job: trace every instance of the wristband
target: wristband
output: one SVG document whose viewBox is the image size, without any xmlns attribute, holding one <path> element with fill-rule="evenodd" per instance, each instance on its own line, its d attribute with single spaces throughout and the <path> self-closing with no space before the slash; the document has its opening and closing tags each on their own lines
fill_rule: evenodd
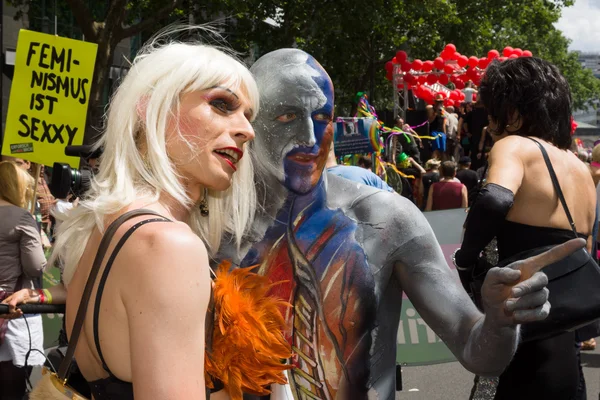
<svg viewBox="0 0 600 400">
<path fill-rule="evenodd" d="M 39 289 L 37 291 L 39 298 L 39 304 L 45 304 L 45 296 L 43 290 Z"/>
<path fill-rule="evenodd" d="M 45 304 L 52 304 L 52 296 L 49 290 L 48 289 L 44 289 L 42 290 L 45 296 Z"/>
</svg>

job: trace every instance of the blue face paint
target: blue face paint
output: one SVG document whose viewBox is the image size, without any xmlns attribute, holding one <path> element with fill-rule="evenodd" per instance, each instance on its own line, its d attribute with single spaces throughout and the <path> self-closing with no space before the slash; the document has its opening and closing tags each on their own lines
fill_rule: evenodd
<svg viewBox="0 0 600 400">
<path fill-rule="evenodd" d="M 301 194 L 311 191 L 320 181 L 333 137 L 333 128 L 332 124 L 334 97 L 333 84 L 325 71 L 315 59 L 302 51 L 283 52 L 277 59 L 270 59 L 268 73 L 256 73 L 265 67 L 259 61 L 252 69 L 261 88 L 261 111 L 254 124 L 257 133 L 256 146 L 269 155 L 264 162 L 289 190 Z"/>
</svg>

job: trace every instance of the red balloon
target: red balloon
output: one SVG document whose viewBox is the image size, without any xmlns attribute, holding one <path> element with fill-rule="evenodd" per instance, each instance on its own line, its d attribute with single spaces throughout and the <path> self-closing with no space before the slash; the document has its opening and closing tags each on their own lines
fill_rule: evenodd
<svg viewBox="0 0 600 400">
<path fill-rule="evenodd" d="M 489 62 L 488 58 L 484 58 L 486 57 L 482 58 L 481 58 L 478 63 L 478 67 L 481 69 L 486 69 L 489 63 Z"/>
<path fill-rule="evenodd" d="M 427 81 L 427 75 L 422 75 L 418 77 L 418 83 L 421 84 L 421 85 L 426 83 Z"/>
<path fill-rule="evenodd" d="M 446 45 L 444 50 L 450 53 L 452 53 L 456 52 L 456 47 L 455 45 L 450 43 Z"/>
<path fill-rule="evenodd" d="M 458 79 L 454 81 L 456 88 L 460 90 L 465 88 L 465 84 L 463 80 Z"/>
<path fill-rule="evenodd" d="M 415 95 L 420 98 L 424 98 L 426 95 L 426 91 L 424 86 L 418 86 L 415 91 Z"/>
<path fill-rule="evenodd" d="M 444 61 L 451 60 L 454 53 L 449 52 L 445 50 L 441 52 L 440 56 Z"/>
<path fill-rule="evenodd" d="M 519 48 L 515 48 L 517 49 L 514 49 L 512 54 L 515 55 L 517 55 L 517 57 L 521 57 L 523 53 L 523 50 Z"/>
<path fill-rule="evenodd" d="M 455 52 L 452 56 L 451 59 L 456 61 L 457 60 L 462 56 L 459 52 Z"/>
<path fill-rule="evenodd" d="M 407 61 L 403 61 L 401 64 L 401 67 L 402 71 L 407 72 L 411 70 L 412 66 L 412 64 L 411 63 Z"/>
<path fill-rule="evenodd" d="M 404 81 L 410 84 L 414 83 L 416 79 L 412 74 L 408 73 L 407 72 L 404 76 Z"/>
<path fill-rule="evenodd" d="M 398 64 L 397 59 L 396 57 L 393 57 L 391 61 L 393 64 Z"/>
<path fill-rule="evenodd" d="M 420 98 L 421 88 L 421 86 L 416 86 L 414 90 L 413 89 L 413 93 L 416 97 Z"/>
<path fill-rule="evenodd" d="M 487 56 L 490 61 L 494 59 L 499 57 L 500 55 L 498 51 L 493 49 L 489 51 Z"/>
<path fill-rule="evenodd" d="M 473 93 L 472 96 L 472 101 L 475 102 L 476 102 L 477 98 L 477 93 Z"/>
<path fill-rule="evenodd" d="M 407 53 L 401 50 L 399 51 L 397 51 L 396 56 L 397 62 L 400 63 L 405 62 L 407 59 Z"/>
<path fill-rule="evenodd" d="M 464 55 L 462 55 L 458 58 L 457 62 L 458 66 L 462 68 L 466 67 L 468 63 L 468 57 Z"/>
<path fill-rule="evenodd" d="M 474 68 L 469 68 L 466 73 L 466 74 L 468 78 L 469 79 L 473 80 L 478 74 L 477 70 Z"/>
<path fill-rule="evenodd" d="M 455 106 L 455 101 L 451 99 L 448 99 L 444 101 L 444 106 L 447 107 L 451 107 Z"/>
<path fill-rule="evenodd" d="M 393 65 L 392 61 L 387 61 L 385 65 L 385 69 L 387 72 L 391 72 L 393 69 Z"/>
<path fill-rule="evenodd" d="M 434 95 L 433 92 L 430 88 L 424 87 L 424 94 L 423 98 L 425 99 L 429 99 L 433 100 Z"/>
<path fill-rule="evenodd" d="M 508 59 L 516 59 L 520 57 L 518 55 L 513 53 L 513 54 L 508 57 Z"/>
<path fill-rule="evenodd" d="M 416 71 L 420 71 L 423 67 L 423 62 L 419 59 L 415 59 L 412 63 L 412 69 Z"/>
<path fill-rule="evenodd" d="M 433 74 L 429 74 L 427 77 L 427 83 L 429 83 L 431 85 L 436 84 L 434 83 L 438 82 L 438 78 L 437 75 Z"/>
<path fill-rule="evenodd" d="M 531 57 L 533 56 L 532 52 L 528 50 L 524 50 L 522 54 L 522 57 Z"/>
<path fill-rule="evenodd" d="M 439 76 L 439 83 L 443 85 L 447 85 L 449 83 L 449 79 L 448 75 L 444 74 L 443 74 Z"/>
<path fill-rule="evenodd" d="M 423 68 L 421 69 L 425 72 L 429 72 L 433 69 L 434 65 L 434 62 L 432 61 L 426 61 L 423 64 Z"/>
<path fill-rule="evenodd" d="M 503 53 L 504 57 L 508 57 L 513 53 L 514 49 L 512 47 L 508 46 L 507 46 L 503 49 Z"/>
<path fill-rule="evenodd" d="M 450 92 L 450 99 L 454 100 L 458 100 L 460 97 L 460 96 L 457 90 L 454 90 Z"/>
<path fill-rule="evenodd" d="M 468 59 L 468 63 L 467 65 L 472 68 L 474 68 L 478 65 L 479 59 L 477 57 L 473 56 L 472 56 Z"/>
<path fill-rule="evenodd" d="M 436 69 L 441 70 L 443 69 L 444 65 L 445 64 L 443 59 L 440 57 L 439 57 L 435 59 L 433 63 Z"/>
<path fill-rule="evenodd" d="M 398 89 L 403 89 L 404 87 L 405 86 L 401 83 L 400 82 L 397 86 Z"/>
<path fill-rule="evenodd" d="M 446 74 L 453 74 L 454 70 L 455 70 L 453 65 L 449 64 L 448 64 L 444 66 L 444 69 L 443 69 Z"/>
</svg>

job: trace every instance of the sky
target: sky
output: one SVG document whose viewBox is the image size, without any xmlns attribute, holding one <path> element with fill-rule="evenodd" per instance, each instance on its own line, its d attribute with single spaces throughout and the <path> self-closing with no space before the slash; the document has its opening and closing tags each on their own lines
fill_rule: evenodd
<svg viewBox="0 0 600 400">
<path fill-rule="evenodd" d="M 600 53 L 600 0 L 575 0 L 574 6 L 563 9 L 561 18 L 555 26 L 563 32 L 566 37 L 572 40 L 569 50 L 579 50 L 577 51 Z"/>
</svg>

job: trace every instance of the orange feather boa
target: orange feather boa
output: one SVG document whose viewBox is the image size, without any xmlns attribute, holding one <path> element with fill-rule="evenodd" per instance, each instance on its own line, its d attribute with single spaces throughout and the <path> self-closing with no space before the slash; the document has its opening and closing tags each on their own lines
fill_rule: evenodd
<svg viewBox="0 0 600 400">
<path fill-rule="evenodd" d="M 208 387 L 213 388 L 212 378 L 219 379 L 233 400 L 241 400 L 243 392 L 258 395 L 265 395 L 271 393 L 266 387 L 273 383 L 284 384 L 288 382 L 283 371 L 293 367 L 282 362 L 291 357 L 291 349 L 283 334 L 285 327 L 284 319 L 280 310 L 291 305 L 267 294 L 270 288 L 275 286 L 265 277 L 249 271 L 255 267 L 234 269 L 230 271 L 231 263 L 223 262 L 218 269 L 214 286 L 215 322 L 212 343 L 212 348 L 205 358 L 205 379 Z"/>
</svg>

